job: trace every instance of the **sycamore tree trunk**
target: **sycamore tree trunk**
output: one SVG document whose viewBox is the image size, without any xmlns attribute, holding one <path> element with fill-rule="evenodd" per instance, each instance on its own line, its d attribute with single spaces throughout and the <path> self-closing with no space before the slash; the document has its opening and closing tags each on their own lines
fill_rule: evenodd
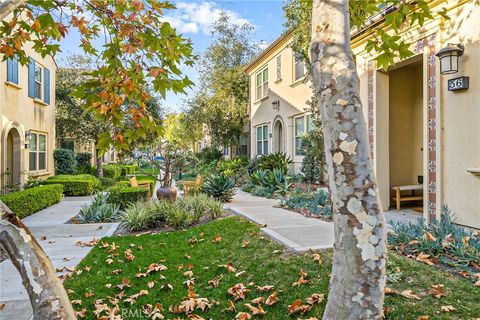
<svg viewBox="0 0 480 320">
<path fill-rule="evenodd" d="M 0 201 L 0 249 L 12 262 L 22 277 L 22 281 L 28 293 L 33 310 L 34 319 L 47 319 L 51 320 L 62 319 L 76 319 L 73 309 L 67 294 L 61 282 L 57 277 L 54 269 L 48 257 L 28 229 L 22 222 L 4 203 Z"/>
<path fill-rule="evenodd" d="M 386 259 L 386 233 L 385 222 L 378 196 L 378 192 L 369 151 L 366 126 L 359 94 L 359 79 L 353 59 L 350 44 L 348 0 L 313 0 L 311 59 L 313 67 L 313 80 L 322 120 L 330 189 L 333 204 L 335 236 L 333 267 L 327 304 L 323 319 L 382 319 L 385 281 Z"/>
<path fill-rule="evenodd" d="M 103 166 L 102 155 L 101 157 L 100 152 L 97 148 L 96 150 L 96 155 L 95 153 L 96 161 L 96 174 L 98 178 L 103 177 Z M 97 145 L 97 143 L 94 144 Z"/>
</svg>

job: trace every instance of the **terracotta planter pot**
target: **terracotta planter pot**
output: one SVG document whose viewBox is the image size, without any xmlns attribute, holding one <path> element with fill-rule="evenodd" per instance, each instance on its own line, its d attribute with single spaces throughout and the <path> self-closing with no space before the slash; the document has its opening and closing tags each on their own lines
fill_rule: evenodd
<svg viewBox="0 0 480 320">
<path fill-rule="evenodd" d="M 172 201 L 176 200 L 177 194 L 177 188 L 174 186 L 162 186 L 158 188 L 156 192 L 158 200 L 168 200 Z"/>
</svg>

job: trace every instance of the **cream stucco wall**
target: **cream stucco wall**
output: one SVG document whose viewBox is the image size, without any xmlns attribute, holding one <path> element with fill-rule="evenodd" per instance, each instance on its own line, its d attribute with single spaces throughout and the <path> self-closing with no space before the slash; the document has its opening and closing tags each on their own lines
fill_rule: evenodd
<svg viewBox="0 0 480 320">
<path fill-rule="evenodd" d="M 7 181 L 4 174 L 8 165 L 7 162 L 7 136 L 12 127 L 18 130 L 20 141 L 16 141 L 16 147 L 20 148 L 20 159 L 21 183 L 25 180 L 27 173 L 44 177 L 53 174 L 54 170 L 53 153 L 55 146 L 55 77 L 56 63 L 50 56 L 43 58 L 38 54 L 29 45 L 23 48 L 28 56 L 32 57 L 35 61 L 50 70 L 50 104 L 47 105 L 40 101 L 36 101 L 28 96 L 28 66 L 22 66 L 19 62 L 19 86 L 7 83 L 7 61 L 0 62 L 0 140 L 1 144 L 0 149 L 0 172 L 2 173 L 0 181 L 2 188 Z M 28 148 L 25 148 L 25 132 L 29 130 L 33 133 L 43 133 L 47 135 L 46 170 L 35 172 L 28 172 Z"/>
<path fill-rule="evenodd" d="M 257 137 L 256 127 L 260 125 L 268 125 L 269 136 L 268 140 L 269 152 L 275 152 L 274 146 L 277 145 L 275 139 L 274 126 L 278 119 L 282 124 L 283 139 L 281 144 L 284 151 L 293 161 L 291 168 L 291 172 L 298 173 L 303 157 L 295 155 L 294 121 L 295 117 L 305 114 L 308 108 L 307 101 L 311 98 L 312 94 L 309 83 L 304 82 L 302 79 L 294 81 L 294 75 L 293 52 L 289 45 L 290 37 L 286 36 L 270 49 L 259 59 L 249 67 L 246 71 L 250 79 L 249 87 L 250 87 L 249 97 L 250 113 L 250 142 L 251 156 L 257 155 L 256 141 Z M 269 89 L 267 97 L 257 101 L 255 93 L 255 74 L 268 66 L 268 85 Z M 277 56 L 281 56 L 281 78 L 277 80 Z M 273 109 L 272 101 L 279 100 L 279 105 L 278 109 Z"/>
</svg>

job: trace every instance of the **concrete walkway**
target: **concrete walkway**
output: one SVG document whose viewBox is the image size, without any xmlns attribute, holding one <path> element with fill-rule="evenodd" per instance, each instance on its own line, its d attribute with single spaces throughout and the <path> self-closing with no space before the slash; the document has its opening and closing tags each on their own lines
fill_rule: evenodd
<svg viewBox="0 0 480 320">
<path fill-rule="evenodd" d="M 92 240 L 111 235 L 118 228 L 118 223 L 82 224 L 64 224 L 71 218 L 77 214 L 81 206 L 91 201 L 91 197 L 69 197 L 63 199 L 60 203 L 36 213 L 22 220 L 29 228 L 51 260 L 55 268 L 74 267 L 85 257 L 92 248 L 87 246 L 81 247 L 76 245 L 77 241 L 88 242 Z M 32 311 L 27 292 L 24 288 L 19 274 L 8 258 L 0 264 L 0 304 L 5 304 L 4 309 L 0 311 L 0 320 L 26 320 L 32 318 Z M 40 239 L 45 236 L 45 240 Z"/>
<path fill-rule="evenodd" d="M 225 206 L 238 214 L 260 225 L 262 231 L 272 238 L 285 246 L 290 250 L 297 252 L 304 252 L 310 249 L 324 249 L 333 247 L 334 239 L 333 223 L 313 218 L 308 218 L 302 215 L 289 210 L 273 207 L 279 204 L 277 200 L 253 196 L 248 193 L 238 190 L 232 202 Z"/>
</svg>

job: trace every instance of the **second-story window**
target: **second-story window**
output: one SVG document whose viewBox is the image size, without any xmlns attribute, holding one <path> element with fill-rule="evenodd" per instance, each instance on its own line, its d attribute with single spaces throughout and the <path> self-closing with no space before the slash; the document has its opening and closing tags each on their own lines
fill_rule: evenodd
<svg viewBox="0 0 480 320">
<path fill-rule="evenodd" d="M 278 55 L 276 58 L 276 81 L 280 81 L 282 79 L 281 72 L 281 55 Z"/>
<path fill-rule="evenodd" d="M 256 76 L 256 100 L 259 100 L 267 96 L 268 92 L 268 68 L 264 68 L 264 69 L 257 73 Z"/>
<path fill-rule="evenodd" d="M 294 56 L 294 81 L 296 81 L 304 77 L 305 75 L 305 64 L 301 56 L 301 54 L 297 53 L 295 53 Z"/>
<path fill-rule="evenodd" d="M 39 64 L 35 64 L 35 73 L 34 77 L 35 83 L 35 90 L 34 97 L 38 99 L 41 99 L 42 97 L 42 68 Z"/>
</svg>

